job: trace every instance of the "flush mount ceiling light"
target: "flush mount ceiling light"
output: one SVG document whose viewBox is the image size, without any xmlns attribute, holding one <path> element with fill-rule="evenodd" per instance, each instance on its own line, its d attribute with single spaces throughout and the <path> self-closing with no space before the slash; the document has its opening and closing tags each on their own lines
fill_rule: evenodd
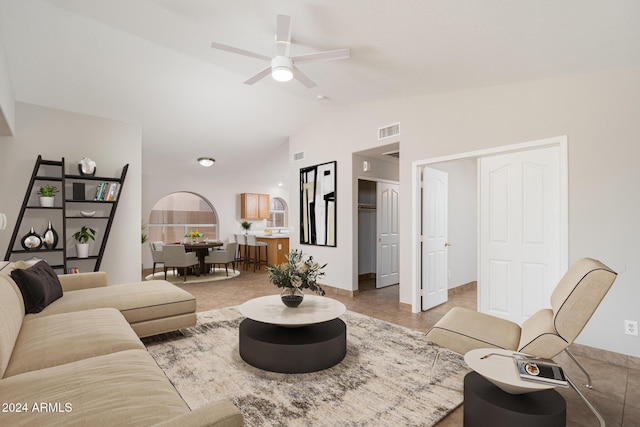
<svg viewBox="0 0 640 427">
<path fill-rule="evenodd" d="M 212 166 L 215 162 L 215 159 L 208 157 L 201 157 L 197 159 L 197 160 L 200 165 L 204 167 L 208 167 Z"/>
</svg>

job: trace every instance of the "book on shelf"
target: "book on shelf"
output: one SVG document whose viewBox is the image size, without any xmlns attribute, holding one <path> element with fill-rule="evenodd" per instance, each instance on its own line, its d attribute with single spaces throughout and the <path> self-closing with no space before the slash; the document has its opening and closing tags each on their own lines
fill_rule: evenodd
<svg viewBox="0 0 640 427">
<path fill-rule="evenodd" d="M 119 193 L 120 184 L 115 182 L 110 183 L 106 182 L 101 182 L 96 189 L 96 194 L 94 198 L 95 201 L 115 201 Z"/>
<path fill-rule="evenodd" d="M 522 380 L 558 386 L 564 387 L 568 387 L 568 383 L 562 367 L 551 360 L 547 359 L 532 358 L 528 356 L 516 354 L 513 357 L 520 377 Z"/>
</svg>

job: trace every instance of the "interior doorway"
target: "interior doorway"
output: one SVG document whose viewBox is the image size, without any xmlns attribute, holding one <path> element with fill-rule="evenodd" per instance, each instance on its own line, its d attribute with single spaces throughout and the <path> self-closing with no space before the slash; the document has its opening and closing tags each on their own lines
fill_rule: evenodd
<svg viewBox="0 0 640 427">
<path fill-rule="evenodd" d="M 354 262 L 356 266 L 353 289 L 359 292 L 370 290 L 399 283 L 399 256 L 398 197 L 400 189 L 399 178 L 399 143 L 390 144 L 359 152 L 353 154 L 353 180 L 355 201 L 354 212 L 355 247 Z"/>
<path fill-rule="evenodd" d="M 422 257 L 422 212 L 422 191 L 421 184 L 423 177 L 423 172 L 426 167 L 445 168 L 454 164 L 461 164 L 465 161 L 477 164 L 479 159 L 502 154 L 522 152 L 521 153 L 533 152 L 549 147 L 558 147 L 559 166 L 557 187 L 559 198 L 559 202 L 557 218 L 557 233 L 558 237 L 556 257 L 560 272 L 565 271 L 567 267 L 568 257 L 567 168 L 567 145 L 566 136 L 562 136 L 519 144 L 437 158 L 414 163 L 413 186 L 415 190 L 414 203 L 415 214 L 413 228 L 415 239 L 412 245 L 412 257 L 415 267 L 412 273 L 412 312 L 419 312 L 422 308 L 423 286 L 422 279 L 425 267 Z M 479 225 L 482 217 L 475 200 L 466 208 L 476 214 L 477 221 L 473 231 L 468 231 L 468 239 L 462 239 L 463 242 L 475 242 L 473 246 L 476 254 L 473 264 L 466 266 L 479 269 L 476 276 L 479 280 L 482 273 L 481 269 L 483 256 L 481 251 L 483 235 L 479 232 Z M 460 247 L 460 239 L 450 238 L 452 249 Z M 473 190 L 478 191 L 479 183 L 477 176 Z M 478 302 L 482 298 L 479 282 L 478 287 Z M 468 197 L 469 200 L 475 199 L 479 200 L 480 196 L 476 197 Z M 452 274 L 450 268 L 448 275 Z M 452 229 L 457 230 L 457 226 Z M 552 280 L 556 278 L 546 278 Z"/>
</svg>

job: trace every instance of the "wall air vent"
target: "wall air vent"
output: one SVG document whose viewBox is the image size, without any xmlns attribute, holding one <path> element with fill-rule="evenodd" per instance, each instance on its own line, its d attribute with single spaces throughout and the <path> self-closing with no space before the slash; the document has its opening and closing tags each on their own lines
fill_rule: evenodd
<svg viewBox="0 0 640 427">
<path fill-rule="evenodd" d="M 305 153 L 306 152 L 302 151 L 293 154 L 293 161 L 298 161 L 304 159 L 305 155 Z"/>
<path fill-rule="evenodd" d="M 400 133 L 400 123 L 397 123 L 381 128 L 378 129 L 378 140 L 380 140 L 399 135 Z"/>
</svg>

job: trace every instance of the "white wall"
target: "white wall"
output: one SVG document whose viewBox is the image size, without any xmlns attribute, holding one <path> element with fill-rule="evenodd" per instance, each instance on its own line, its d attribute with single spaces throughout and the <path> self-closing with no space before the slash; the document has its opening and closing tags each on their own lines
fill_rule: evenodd
<svg viewBox="0 0 640 427">
<path fill-rule="evenodd" d="M 306 151 L 306 159 L 291 164 L 290 179 L 295 182 L 300 167 L 337 159 L 338 169 L 338 244 L 336 248 L 304 247 L 320 261 L 328 262 L 325 284 L 351 290 L 356 280 L 354 265 L 357 259 L 353 243 L 358 237 L 350 226 L 356 213 L 350 153 L 376 146 L 376 129 L 388 123 L 401 122 L 400 179 L 401 189 L 410 186 L 414 161 L 568 134 L 569 169 L 569 263 L 583 256 L 598 258 L 620 273 L 615 284 L 577 341 L 583 344 L 640 357 L 640 339 L 623 334 L 623 320 L 638 320 L 640 269 L 640 230 L 637 219 L 640 215 L 640 198 L 636 187 L 640 179 L 639 156 L 640 114 L 640 69 L 634 68 L 592 74 L 514 84 L 460 92 L 420 96 L 335 108 L 317 116 L 314 122 L 291 137 L 290 153 Z M 401 238 L 401 271 L 400 300 L 404 303 L 412 303 L 412 215 L 414 207 L 410 191 L 401 191 L 400 200 Z M 292 197 L 292 222 L 296 222 L 297 201 Z"/>
<path fill-rule="evenodd" d="M 6 231 L 0 231 L 0 247 L 4 252 L 8 245 L 38 154 L 42 155 L 44 159 L 58 160 L 64 156 L 68 173 L 77 173 L 77 161 L 84 157 L 90 157 L 97 162 L 97 176 L 119 176 L 125 163 L 130 164 L 100 270 L 107 272 L 110 284 L 140 280 L 140 254 L 141 132 L 139 126 L 17 102 L 16 107 L 16 133 L 14 137 L 0 137 L 0 210 L 7 214 L 9 224 Z"/>
<path fill-rule="evenodd" d="M 2 36 L 2 32 L 0 30 L 0 135 L 10 136 L 14 134 L 15 121 L 15 105 L 8 68 Z"/>
</svg>

